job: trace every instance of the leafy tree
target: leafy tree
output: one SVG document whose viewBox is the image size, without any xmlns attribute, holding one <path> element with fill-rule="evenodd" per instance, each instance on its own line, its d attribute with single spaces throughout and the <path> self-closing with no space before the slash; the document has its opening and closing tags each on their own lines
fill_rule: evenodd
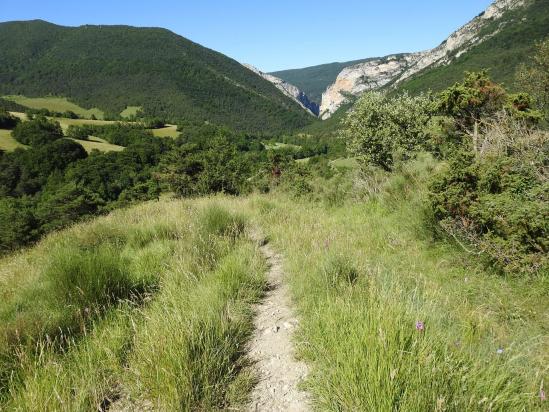
<svg viewBox="0 0 549 412">
<path fill-rule="evenodd" d="M 529 62 L 520 66 L 517 75 L 517 82 L 521 88 L 530 94 L 534 99 L 537 106 L 544 114 L 546 120 L 549 120 L 549 38 L 544 41 L 537 44 L 537 53 L 531 58 Z"/>
<path fill-rule="evenodd" d="M 19 123 L 13 131 L 12 136 L 20 143 L 31 146 L 38 146 L 47 144 L 64 137 L 60 124 L 58 122 L 50 121 L 44 117 L 36 117 L 38 118 L 25 122 Z"/>
<path fill-rule="evenodd" d="M 486 71 L 478 72 L 466 72 L 465 77 L 463 82 L 457 83 L 440 93 L 438 101 L 438 109 L 441 114 L 453 117 L 460 130 L 465 131 L 469 131 L 474 128 L 478 128 L 479 123 L 482 118 L 489 116 L 502 109 L 506 101 L 506 92 L 501 86 L 491 81 Z"/>
<path fill-rule="evenodd" d="M 38 225 L 32 209 L 32 201 L 27 198 L 19 199 L 7 197 L 5 198 L 0 198 L 0 253 L 13 250 L 24 246 L 36 240 L 39 235 Z"/>
<path fill-rule="evenodd" d="M 487 124 L 487 120 L 504 111 L 517 119 L 534 124 L 540 120 L 541 115 L 538 111 L 533 109 L 532 98 L 526 93 L 520 93 L 508 95 L 504 87 L 492 81 L 485 70 L 478 72 L 466 72 L 463 82 L 455 84 L 439 94 L 437 102 L 437 108 L 439 113 L 452 119 L 458 137 L 457 141 L 461 143 L 465 137 L 471 137 L 472 147 L 475 152 L 481 151 L 481 136 Z"/>
<path fill-rule="evenodd" d="M 395 151 L 400 151 L 409 154 L 420 149 L 426 145 L 428 135 L 427 126 L 431 118 L 432 102 L 428 96 L 411 97 L 405 94 L 395 98 L 389 98 L 379 92 L 365 93 L 359 100 L 343 122 L 344 128 L 342 136 L 346 141 L 348 150 L 366 163 L 376 165 L 388 171 L 392 169 Z"/>
<path fill-rule="evenodd" d="M 520 92 L 522 93 L 511 94 L 507 96 L 506 102 L 504 109 L 513 117 L 531 124 L 537 124 L 543 117 L 542 113 L 534 108 L 534 100 L 528 93 Z"/>
<path fill-rule="evenodd" d="M 205 195 L 211 193 L 220 192 L 237 195 L 241 192 L 245 184 L 246 178 L 250 176 L 251 165 L 248 157 L 238 153 L 236 145 L 223 135 L 202 144 L 190 143 L 184 143 L 168 155 L 164 161 L 162 179 L 167 182 L 173 191 L 181 196 Z"/>
<path fill-rule="evenodd" d="M 0 129 L 12 129 L 16 127 L 19 122 L 19 119 L 13 116 L 8 112 L 0 107 Z"/>
<path fill-rule="evenodd" d="M 49 177 L 52 173 L 64 171 L 69 165 L 78 160 L 87 158 L 87 154 L 83 147 L 74 141 L 66 139 L 59 139 L 50 144 L 31 148 L 27 150 L 19 149 L 14 152 L 0 157 L 0 195 L 17 196 L 33 195 L 39 192 L 46 183 Z"/>
<path fill-rule="evenodd" d="M 96 213 L 103 204 L 95 193 L 86 188 L 79 187 L 73 182 L 69 182 L 60 186 L 53 184 L 52 187 L 46 187 L 36 207 L 35 215 L 36 219 L 40 225 L 40 230 L 45 233 L 62 228 L 76 221 L 82 216 L 88 215 Z"/>
</svg>

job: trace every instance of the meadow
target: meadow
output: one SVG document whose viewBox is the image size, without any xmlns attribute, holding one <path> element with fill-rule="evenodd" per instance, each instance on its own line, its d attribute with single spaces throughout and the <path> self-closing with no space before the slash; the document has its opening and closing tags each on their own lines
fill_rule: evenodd
<svg viewBox="0 0 549 412">
<path fill-rule="evenodd" d="M 11 132 L 10 130 L 6 130 L 0 129 L 0 150 L 4 150 L 8 152 L 11 151 L 15 150 L 17 148 L 23 148 L 26 146 L 18 142 L 11 136 Z"/>
<path fill-rule="evenodd" d="M 94 150 L 98 150 L 102 152 L 119 151 L 124 150 L 123 146 L 111 144 L 103 139 L 91 135 L 88 140 L 73 139 L 83 146 L 85 150 L 89 153 Z M 83 119 L 73 119 L 61 117 L 48 117 L 48 119 L 53 120 L 59 123 L 65 134 L 70 126 L 81 126 L 85 125 L 102 126 L 115 124 L 119 122 L 114 121 Z M 18 142 L 11 137 L 11 130 L 0 129 L 0 150 L 10 152 L 18 148 L 25 148 L 26 146 Z M 166 125 L 163 127 L 155 129 L 151 129 L 153 136 L 162 138 L 166 137 L 177 138 L 180 134 L 176 125 Z M 10 112 L 10 114 L 24 121 L 27 121 L 27 114 L 18 112 Z M 39 103 L 43 100 L 47 102 L 45 98 L 37 101 L 36 105 L 49 110 L 55 110 L 50 106 Z M 23 102 L 18 103 L 23 104 Z"/>
<path fill-rule="evenodd" d="M 462 249 L 460 245 L 433 235 L 426 208 L 426 182 L 440 165 L 428 157 L 407 165 L 394 175 L 379 173 L 353 189 L 351 199 L 334 203 L 332 193 L 328 192 L 314 202 L 276 195 L 252 199 L 249 205 L 260 213 L 258 218 L 272 243 L 286 257 L 288 277 L 303 324 L 296 343 L 300 354 L 313 368 L 306 385 L 318 410 L 389 410 L 420 411 L 430 410 L 471 411 L 486 410 L 497 411 L 544 410 L 540 389 L 549 378 L 548 335 L 549 282 L 546 276 L 527 279 L 501 275 L 486 269 L 478 258 Z"/>
<path fill-rule="evenodd" d="M 90 136 L 88 140 L 84 140 L 72 139 L 84 147 L 86 152 L 90 153 L 94 150 L 98 150 L 102 152 L 119 151 L 125 150 L 123 146 L 111 144 L 103 139 L 94 136 Z"/>
<path fill-rule="evenodd" d="M 88 119 L 94 116 L 98 119 L 103 119 L 104 115 L 104 112 L 97 108 L 85 109 L 74 103 L 70 102 L 67 98 L 50 96 L 48 97 L 28 97 L 17 95 L 10 95 L 8 96 L 3 96 L 4 99 L 12 101 L 23 106 L 35 109 L 45 109 L 57 112 L 65 112 L 70 111 L 75 113 L 79 116 Z"/>
</svg>

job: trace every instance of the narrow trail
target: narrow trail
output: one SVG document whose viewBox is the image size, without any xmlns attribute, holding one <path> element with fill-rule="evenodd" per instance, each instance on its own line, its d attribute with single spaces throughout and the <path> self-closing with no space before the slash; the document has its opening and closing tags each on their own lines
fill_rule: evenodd
<svg viewBox="0 0 549 412">
<path fill-rule="evenodd" d="M 256 308 L 255 329 L 255 334 L 249 345 L 249 352 L 259 376 L 259 382 L 251 394 L 251 401 L 248 410 L 252 412 L 273 411 L 305 412 L 310 410 L 309 396 L 304 392 L 298 389 L 298 384 L 304 379 L 308 372 L 306 364 L 295 359 L 292 341 L 292 335 L 298 323 L 291 306 L 290 294 L 287 286 L 284 282 L 284 275 L 282 259 L 260 235 L 254 233 L 253 238 L 261 245 L 260 249 L 269 266 L 268 277 L 268 290 L 264 299 Z"/>
</svg>

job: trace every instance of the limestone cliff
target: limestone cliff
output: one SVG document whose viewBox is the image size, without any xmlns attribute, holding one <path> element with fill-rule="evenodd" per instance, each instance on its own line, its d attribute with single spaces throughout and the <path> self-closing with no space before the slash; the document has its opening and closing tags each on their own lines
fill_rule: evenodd
<svg viewBox="0 0 549 412">
<path fill-rule="evenodd" d="M 263 72 L 253 66 L 247 64 L 243 65 L 265 79 L 272 83 L 287 96 L 295 101 L 303 108 L 311 114 L 315 116 L 319 116 L 319 107 L 317 103 L 311 101 L 305 93 L 295 86 L 277 77 Z"/>
<path fill-rule="evenodd" d="M 365 91 L 378 89 L 384 86 L 395 85 L 429 67 L 448 64 L 475 45 L 479 44 L 497 32 L 481 35 L 481 31 L 488 24 L 501 18 L 506 11 L 522 6 L 525 0 L 496 0 L 481 14 L 452 34 L 436 48 L 421 52 L 386 56 L 345 68 L 338 76 L 335 82 L 323 94 L 320 115 L 323 119 L 330 117 L 346 100 L 349 95 L 357 96 Z"/>
</svg>

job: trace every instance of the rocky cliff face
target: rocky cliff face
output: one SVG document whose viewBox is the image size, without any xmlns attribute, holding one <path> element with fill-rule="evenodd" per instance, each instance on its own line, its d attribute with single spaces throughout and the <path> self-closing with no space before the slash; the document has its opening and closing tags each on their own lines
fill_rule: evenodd
<svg viewBox="0 0 549 412">
<path fill-rule="evenodd" d="M 295 86 L 275 76 L 265 73 L 250 65 L 244 63 L 244 66 L 251 70 L 265 79 L 272 83 L 287 96 L 295 101 L 303 108 L 311 114 L 315 116 L 319 116 L 319 107 L 317 103 L 311 101 L 305 93 Z"/>
<path fill-rule="evenodd" d="M 421 52 L 388 56 L 345 68 L 338 76 L 335 83 L 330 86 L 323 94 L 320 110 L 320 116 L 324 119 L 329 118 L 346 100 L 349 95 L 357 96 L 365 91 L 378 89 L 384 86 L 397 84 L 425 69 L 432 66 L 449 64 L 454 58 L 458 57 L 469 49 L 490 37 L 491 34 L 480 36 L 481 30 L 489 23 L 500 18 L 507 11 L 522 6 L 526 0 L 497 0 L 482 13 L 467 24 L 452 34 L 436 48 Z"/>
</svg>

